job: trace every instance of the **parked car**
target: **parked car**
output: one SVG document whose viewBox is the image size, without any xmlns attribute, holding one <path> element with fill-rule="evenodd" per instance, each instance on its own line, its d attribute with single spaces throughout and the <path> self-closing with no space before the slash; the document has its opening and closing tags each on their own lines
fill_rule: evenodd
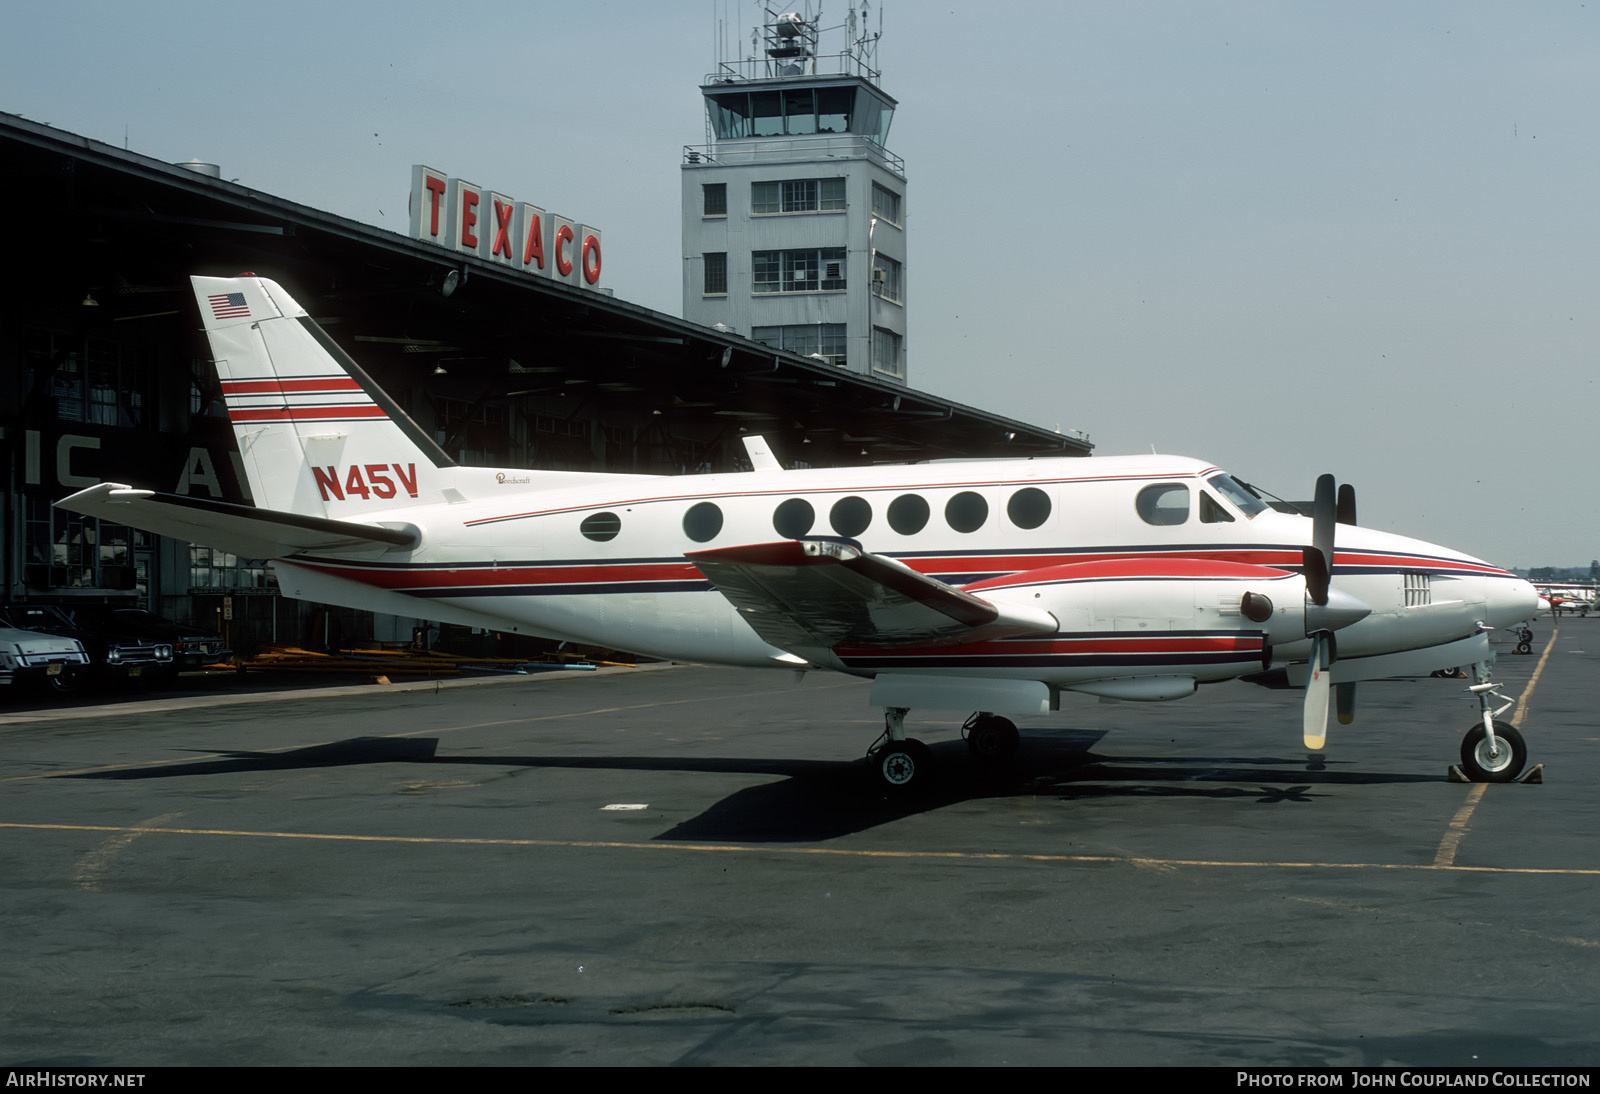
<svg viewBox="0 0 1600 1094">
<path fill-rule="evenodd" d="M 146 637 L 173 646 L 173 671 L 197 669 L 224 662 L 233 655 L 222 635 L 202 628 L 170 621 L 141 608 L 101 606 L 73 608 L 70 615 L 78 625 L 91 625 Z"/>
<path fill-rule="evenodd" d="M 102 623 L 86 619 L 83 626 L 78 624 L 60 608 L 50 605 L 26 603 L 0 604 L 0 625 L 38 633 L 52 634 L 79 640 L 91 659 L 91 674 L 109 681 L 124 681 L 138 678 L 149 672 L 170 671 L 174 660 L 173 646 L 170 641 L 152 639 L 111 623 Z"/>
<path fill-rule="evenodd" d="M 77 689 L 90 663 L 90 659 L 82 643 L 75 638 L 10 627 L 0 627 L 0 688 L 11 688 L 41 683 L 55 690 L 66 692 Z"/>
</svg>

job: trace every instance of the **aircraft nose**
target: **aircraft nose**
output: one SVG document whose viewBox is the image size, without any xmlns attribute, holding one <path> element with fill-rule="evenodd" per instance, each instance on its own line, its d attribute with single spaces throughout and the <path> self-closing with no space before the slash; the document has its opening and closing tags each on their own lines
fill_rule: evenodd
<svg viewBox="0 0 1600 1094">
<path fill-rule="evenodd" d="M 1491 626 L 1502 627 L 1513 625 L 1535 618 L 1538 613 L 1539 595 L 1531 584 L 1524 580 L 1493 581 L 1489 596 L 1488 611 L 1489 617 L 1487 621 Z"/>
</svg>

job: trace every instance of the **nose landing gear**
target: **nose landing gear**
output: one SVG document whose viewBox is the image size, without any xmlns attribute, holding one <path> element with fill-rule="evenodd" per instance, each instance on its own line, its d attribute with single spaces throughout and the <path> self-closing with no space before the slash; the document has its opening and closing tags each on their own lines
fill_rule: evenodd
<svg viewBox="0 0 1600 1094">
<path fill-rule="evenodd" d="M 1512 723 L 1496 720 L 1516 703 L 1515 698 L 1506 698 L 1500 691 L 1501 685 L 1488 681 L 1487 665 L 1474 665 L 1474 673 L 1480 681 L 1468 688 L 1479 700 L 1481 713 L 1480 720 L 1466 735 L 1461 748 L 1461 769 L 1469 780 L 1475 782 L 1512 782 L 1521 774 L 1527 758 L 1527 748 L 1521 733 Z"/>
</svg>

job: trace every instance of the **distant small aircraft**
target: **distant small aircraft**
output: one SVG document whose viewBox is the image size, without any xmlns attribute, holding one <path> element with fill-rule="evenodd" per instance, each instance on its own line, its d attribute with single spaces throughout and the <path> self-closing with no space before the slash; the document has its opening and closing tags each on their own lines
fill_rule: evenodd
<svg viewBox="0 0 1600 1094">
<path fill-rule="evenodd" d="M 60 507 L 254 558 L 271 559 L 286 596 L 622 649 L 669 659 L 751 666 L 830 669 L 872 679 L 871 701 L 885 710 L 885 732 L 868 754 L 885 786 L 900 791 L 925 781 L 932 756 L 904 731 L 910 708 L 974 710 L 963 733 L 978 758 L 1008 756 L 1019 740 L 1008 714 L 1055 710 L 1064 691 L 1128 700 L 1175 700 L 1212 682 L 1243 677 L 1304 687 L 1303 738 L 1307 749 L 1323 749 L 1331 689 L 1347 723 L 1357 682 L 1473 664 L 1481 715 L 1462 745 L 1462 766 L 1475 780 L 1515 779 L 1527 759 L 1522 735 L 1495 717 L 1511 705 L 1491 682 L 1488 631 L 1533 617 L 1535 590 L 1509 572 L 1445 547 L 1354 526 L 1354 491 L 1320 478 L 1312 518 L 1273 511 L 1253 489 L 1204 461 L 1166 456 L 960 461 L 838 469 L 784 470 L 763 440 L 749 442 L 752 472 L 681 477 L 458 467 L 272 280 L 247 276 L 192 279 L 256 506 L 244 506 L 103 483 L 61 500 Z"/>
<path fill-rule="evenodd" d="M 1540 610 L 1547 610 L 1556 616 L 1563 614 L 1573 614 L 1584 617 L 1595 608 L 1594 599 L 1584 590 L 1565 587 L 1535 586 L 1540 599 Z"/>
</svg>

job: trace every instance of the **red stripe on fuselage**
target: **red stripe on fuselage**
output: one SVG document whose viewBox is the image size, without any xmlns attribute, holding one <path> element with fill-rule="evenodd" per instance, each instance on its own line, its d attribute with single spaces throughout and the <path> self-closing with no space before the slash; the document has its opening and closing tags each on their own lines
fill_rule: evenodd
<svg viewBox="0 0 1600 1094">
<path fill-rule="evenodd" d="M 704 576 L 690 563 L 637 563 L 560 565 L 556 566 L 456 567 L 447 566 L 400 569 L 386 569 L 320 564 L 297 559 L 294 563 L 330 575 L 343 577 L 381 588 L 399 591 L 448 588 L 479 589 L 497 586 L 524 586 L 609 583 L 622 585 L 633 582 L 683 580 L 703 582 Z"/>
<path fill-rule="evenodd" d="M 1275 580 L 1292 576 L 1287 570 L 1226 560 L 1182 557 L 1137 556 L 1127 558 L 1077 562 L 1033 568 L 975 582 L 962 587 L 969 592 L 1027 584 L 1084 581 L 1150 579 L 1233 580 Z"/>
</svg>

